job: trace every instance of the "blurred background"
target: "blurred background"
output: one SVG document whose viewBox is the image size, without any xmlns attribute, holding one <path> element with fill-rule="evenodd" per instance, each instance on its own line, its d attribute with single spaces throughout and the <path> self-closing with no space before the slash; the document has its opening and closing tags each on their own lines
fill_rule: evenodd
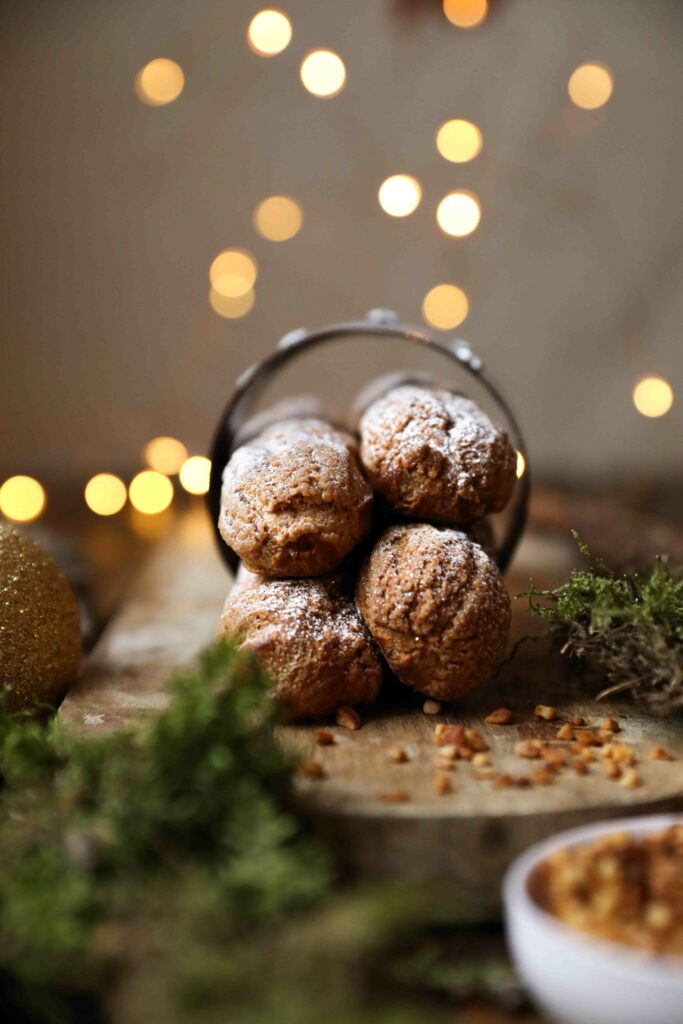
<svg viewBox="0 0 683 1024">
<path fill-rule="evenodd" d="M 359 317 L 372 307 L 393 308 L 400 318 L 469 341 L 509 400 L 522 425 L 536 479 L 581 492 L 626 491 L 643 509 L 678 513 L 681 488 L 681 347 L 683 243 L 680 193 L 683 18 L 678 0 L 449 0 L 285 1 L 276 12 L 250 0 L 116 0 L 4 0 L 2 37 L 4 158 L 0 167 L 3 232 L 0 512 L 12 520 L 60 524 L 84 537 L 99 517 L 153 536 L 177 504 L 206 489 L 210 435 L 237 376 L 290 330 Z M 349 400 L 370 375 L 417 357 L 381 352 L 370 342 L 303 365 L 288 386 Z M 101 546 L 114 561 L 111 529 Z"/>
</svg>

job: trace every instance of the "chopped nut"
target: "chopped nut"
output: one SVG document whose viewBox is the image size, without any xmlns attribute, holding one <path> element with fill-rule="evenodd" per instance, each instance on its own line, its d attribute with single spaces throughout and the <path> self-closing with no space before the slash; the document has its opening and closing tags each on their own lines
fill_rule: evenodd
<svg viewBox="0 0 683 1024">
<path fill-rule="evenodd" d="M 327 746 L 332 745 L 336 742 L 334 736 L 330 730 L 321 728 L 314 731 L 314 735 L 316 743 L 321 746 Z"/>
<path fill-rule="evenodd" d="M 534 769 L 530 777 L 535 784 L 544 785 L 548 785 L 555 781 L 556 776 L 556 772 L 551 769 L 545 768 Z"/>
<path fill-rule="evenodd" d="M 438 755 L 439 756 L 453 760 L 457 759 L 458 755 L 458 747 L 453 744 L 449 744 L 439 748 Z"/>
<path fill-rule="evenodd" d="M 456 768 L 456 763 L 454 759 L 437 756 L 434 760 L 434 765 L 441 770 L 446 771 L 454 771 Z"/>
<path fill-rule="evenodd" d="M 645 919 L 648 927 L 658 931 L 667 928 L 672 923 L 673 913 L 671 908 L 665 904 L 653 899 L 645 908 Z"/>
<path fill-rule="evenodd" d="M 498 775 L 495 781 L 495 788 L 501 789 L 510 787 L 514 784 L 514 780 L 511 774 L 506 773 Z"/>
<path fill-rule="evenodd" d="M 336 721 L 339 726 L 347 729 L 353 731 L 360 729 L 362 723 L 360 716 L 356 710 L 346 705 L 343 705 L 338 708 L 336 715 Z"/>
<path fill-rule="evenodd" d="M 532 782 L 530 778 L 526 776 L 522 776 L 513 779 L 513 783 L 516 788 L 523 789 L 529 788 L 532 786 Z"/>
<path fill-rule="evenodd" d="M 488 767 L 490 764 L 490 758 L 488 753 L 484 752 L 478 752 L 473 756 L 472 760 L 472 764 L 477 768 Z"/>
<path fill-rule="evenodd" d="M 603 765 L 603 773 L 606 778 L 614 780 L 619 778 L 622 775 L 620 766 L 611 760 L 607 760 Z"/>
<path fill-rule="evenodd" d="M 322 779 L 326 777 L 326 773 L 322 765 L 318 762 L 314 760 L 309 760 L 300 764 L 299 769 L 300 774 L 310 779 Z"/>
<path fill-rule="evenodd" d="M 587 730 L 576 733 L 576 742 L 581 746 L 599 746 L 603 745 L 603 740 L 593 731 Z"/>
<path fill-rule="evenodd" d="M 636 768 L 629 768 L 623 775 L 620 781 L 620 785 L 628 789 L 633 789 L 640 785 L 640 778 Z"/>
<path fill-rule="evenodd" d="M 377 799 L 385 803 L 402 803 L 410 801 L 410 794 L 404 789 L 385 790 L 377 794 Z"/>
<path fill-rule="evenodd" d="M 588 765 L 585 760 L 583 760 L 580 758 L 576 758 L 572 763 L 572 767 L 575 773 L 579 775 L 585 775 L 589 773 Z"/>
<path fill-rule="evenodd" d="M 650 759 L 657 760 L 670 760 L 670 756 L 667 750 L 660 744 L 657 744 L 652 747 L 649 753 Z"/>
<path fill-rule="evenodd" d="M 502 707 L 490 713 L 485 719 L 486 724 L 493 725 L 506 725 L 511 723 L 513 719 L 513 714 L 510 709 Z"/>
<path fill-rule="evenodd" d="M 570 725 L 577 727 L 581 727 L 586 725 L 586 722 L 584 718 L 580 716 L 575 716 L 570 719 Z"/>
<path fill-rule="evenodd" d="M 579 747 L 577 751 L 575 746 L 573 749 L 576 754 L 577 758 L 588 764 L 594 762 L 596 759 L 595 755 L 592 749 L 588 747 Z"/>
<path fill-rule="evenodd" d="M 474 777 L 478 780 L 484 781 L 491 780 L 495 778 L 497 774 L 495 769 L 491 768 L 482 768 L 474 771 Z"/>
<path fill-rule="evenodd" d="M 557 716 L 557 710 L 552 706 L 540 704 L 535 707 L 535 716 L 548 721 L 554 720 Z"/>
<path fill-rule="evenodd" d="M 468 761 L 472 761 L 474 757 L 474 752 L 471 747 L 467 746 L 461 746 L 457 748 L 457 755 L 458 759 Z"/>
<path fill-rule="evenodd" d="M 623 744 L 614 744 L 611 757 L 615 762 L 626 765 L 633 765 L 636 760 L 635 754 L 632 748 Z"/>
<path fill-rule="evenodd" d="M 568 723 L 564 723 L 558 730 L 556 734 L 556 739 L 564 741 L 570 741 L 574 739 L 575 735 L 573 727 Z"/>
<path fill-rule="evenodd" d="M 423 707 L 423 712 L 428 715 L 435 715 L 441 713 L 442 709 L 442 705 L 439 702 L 429 699 L 424 702 Z"/>
<path fill-rule="evenodd" d="M 465 728 L 465 738 L 466 744 L 474 751 L 485 751 L 489 749 L 488 743 L 484 739 L 478 731 L 472 728 Z"/>
<path fill-rule="evenodd" d="M 545 745 L 540 748 L 540 755 L 547 765 L 552 765 L 559 767 L 567 762 L 567 756 L 564 750 Z"/>
<path fill-rule="evenodd" d="M 622 730 L 619 724 L 615 719 L 611 718 L 606 718 L 599 723 L 599 730 L 606 731 L 614 733 Z"/>
<path fill-rule="evenodd" d="M 446 795 L 452 792 L 453 788 L 451 780 L 449 777 L 445 775 L 437 774 L 434 778 L 434 787 L 438 795 Z"/>
<path fill-rule="evenodd" d="M 526 759 L 536 759 L 540 757 L 541 742 L 537 740 L 520 740 L 515 746 L 515 756 Z"/>
<path fill-rule="evenodd" d="M 465 727 L 461 724 L 450 725 L 445 723 L 441 723 L 435 726 L 434 733 L 434 741 L 438 746 L 450 745 L 452 744 L 457 746 L 463 744 L 465 740 Z"/>
<path fill-rule="evenodd" d="M 406 763 L 409 759 L 406 750 L 401 746 L 391 747 L 388 753 L 389 760 L 393 763 L 397 764 Z"/>
</svg>

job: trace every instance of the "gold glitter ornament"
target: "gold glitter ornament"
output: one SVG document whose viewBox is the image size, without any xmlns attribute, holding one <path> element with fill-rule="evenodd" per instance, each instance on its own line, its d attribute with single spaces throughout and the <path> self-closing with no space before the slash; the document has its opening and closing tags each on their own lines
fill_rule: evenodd
<svg viewBox="0 0 683 1024">
<path fill-rule="evenodd" d="M 0 687 L 6 691 L 8 710 L 33 710 L 46 705 L 57 707 L 77 673 L 81 651 L 81 641 L 78 606 L 68 582 L 54 561 L 34 540 L 11 527 L 0 524 Z"/>
</svg>

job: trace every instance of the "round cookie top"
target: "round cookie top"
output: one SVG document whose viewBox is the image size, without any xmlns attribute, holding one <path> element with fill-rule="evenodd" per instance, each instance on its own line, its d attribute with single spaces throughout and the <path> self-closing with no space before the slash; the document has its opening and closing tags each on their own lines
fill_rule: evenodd
<svg viewBox="0 0 683 1024">
<path fill-rule="evenodd" d="M 220 632 L 237 634 L 244 649 L 253 651 L 273 675 L 274 693 L 291 717 L 316 717 L 328 714 L 341 705 L 364 703 L 375 700 L 381 683 L 381 665 L 368 631 L 353 601 L 347 594 L 339 574 L 330 574 L 311 579 L 265 579 L 241 568 L 234 587 L 226 602 L 221 621 Z"/>
<path fill-rule="evenodd" d="M 454 699 L 487 679 L 504 650 L 510 623 L 510 601 L 498 569 L 482 548 L 460 531 L 426 524 L 406 524 L 389 527 L 382 535 L 364 564 L 359 577 L 356 598 L 364 619 L 394 672 L 404 681 L 422 692 L 440 699 Z"/>
<path fill-rule="evenodd" d="M 368 532 L 371 520 L 372 492 L 359 467 L 355 445 L 351 436 L 318 419 L 292 419 L 271 426 L 255 439 L 234 452 L 224 472 L 219 527 L 225 540 L 252 570 L 277 577 L 317 575 L 331 570 Z"/>
<path fill-rule="evenodd" d="M 496 427 L 476 403 L 469 399 L 442 389 L 406 384 L 394 388 L 369 406 L 360 421 L 362 463 L 373 486 L 395 510 L 407 516 L 465 526 L 491 512 L 501 511 L 509 501 L 515 482 L 516 455 L 506 432 Z"/>
</svg>

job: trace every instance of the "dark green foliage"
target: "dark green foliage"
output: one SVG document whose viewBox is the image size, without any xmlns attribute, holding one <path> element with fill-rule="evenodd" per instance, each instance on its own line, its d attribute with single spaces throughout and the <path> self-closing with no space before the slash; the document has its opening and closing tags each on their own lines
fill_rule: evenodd
<svg viewBox="0 0 683 1024">
<path fill-rule="evenodd" d="M 5 787 L 0 801 L 0 1003 L 5 1018 L 33 1024 L 101 1024 L 105 1021 L 162 1024 L 408 1024 L 458 1022 L 451 1005 L 439 1001 L 456 993 L 459 974 L 422 948 L 435 914 L 418 891 L 386 886 L 369 889 L 338 885 L 331 854 L 290 807 L 291 766 L 272 737 L 277 714 L 260 669 L 251 658 L 222 643 L 206 652 L 197 669 L 173 682 L 170 705 L 146 726 L 97 739 L 78 739 L 65 734 L 56 720 L 46 725 L 0 714 L 0 766 Z M 500 992 L 500 970 L 481 966 L 478 991 Z"/>
<path fill-rule="evenodd" d="M 626 691 L 660 711 L 672 711 L 683 706 L 683 577 L 680 571 L 672 571 L 663 557 L 658 557 L 650 574 L 644 577 L 637 573 L 617 575 L 596 559 L 574 533 L 575 539 L 582 553 L 591 563 L 591 568 L 572 571 L 567 582 L 551 591 L 538 591 L 532 583 L 528 596 L 532 612 L 548 619 L 563 642 L 563 652 L 592 664 L 605 675 L 610 685 L 604 694 Z"/>
</svg>

